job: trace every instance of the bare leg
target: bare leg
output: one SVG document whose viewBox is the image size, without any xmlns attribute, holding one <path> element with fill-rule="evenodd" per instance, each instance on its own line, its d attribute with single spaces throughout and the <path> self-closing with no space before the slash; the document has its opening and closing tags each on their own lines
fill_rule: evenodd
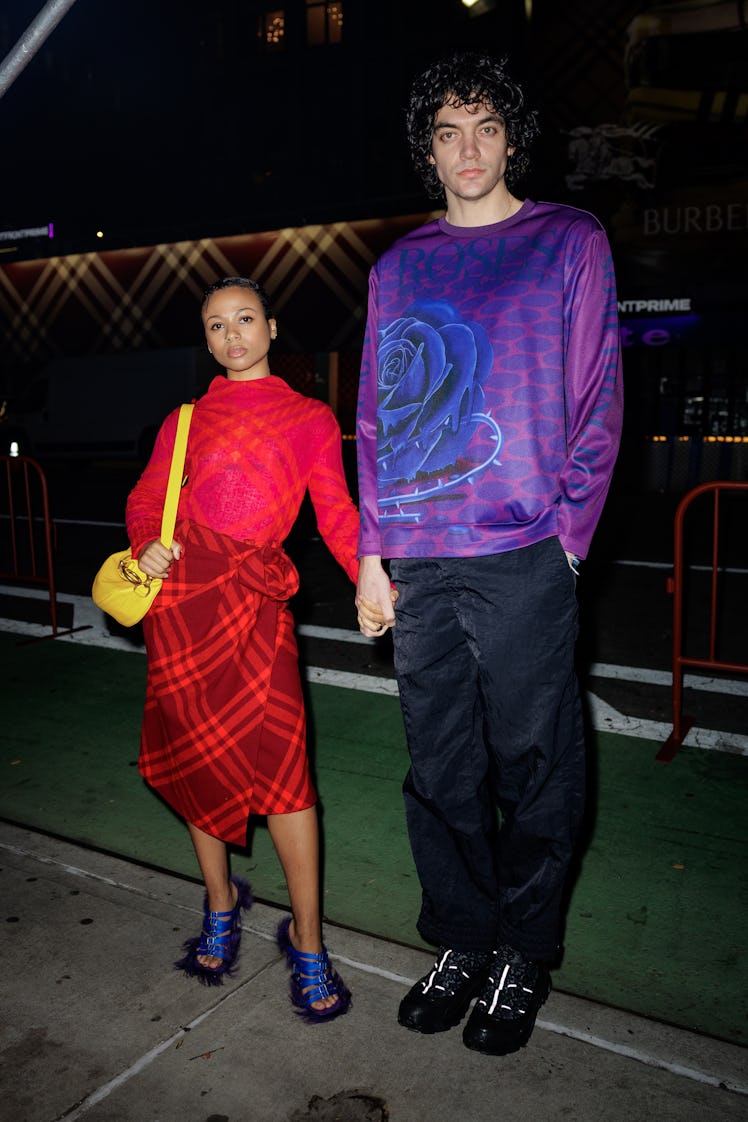
<svg viewBox="0 0 748 1122">
<path fill-rule="evenodd" d="M 318 831 L 316 806 L 301 811 L 287 814 L 268 815 L 267 820 L 270 834 L 286 878 L 293 917 L 289 934 L 294 947 L 301 952 L 316 954 L 322 950 L 319 885 L 319 854 Z M 313 1007 L 321 1009 L 335 1004 L 336 998 L 328 997 L 314 1002 Z"/>
<path fill-rule="evenodd" d="M 210 911 L 231 911 L 236 904 L 237 890 L 230 880 L 226 845 L 223 841 L 205 833 L 197 827 L 187 823 L 208 896 L 208 907 Z M 215 956 L 199 955 L 197 960 L 201 965 L 213 970 L 218 969 L 222 960 Z"/>
</svg>

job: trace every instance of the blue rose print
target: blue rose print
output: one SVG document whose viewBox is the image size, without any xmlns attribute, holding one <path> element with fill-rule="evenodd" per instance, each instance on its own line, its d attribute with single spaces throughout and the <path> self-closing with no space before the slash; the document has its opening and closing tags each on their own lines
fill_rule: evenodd
<svg viewBox="0 0 748 1122">
<path fill-rule="evenodd" d="M 379 407 L 378 462 L 380 477 L 384 482 L 413 481 L 418 473 L 434 474 L 452 466 L 464 455 L 483 408 L 483 384 L 491 369 L 493 356 L 488 336 L 481 324 L 461 322 L 454 308 L 444 302 L 421 302 L 409 309 L 409 314 L 396 320 L 380 333 L 378 349 L 378 389 Z"/>
</svg>

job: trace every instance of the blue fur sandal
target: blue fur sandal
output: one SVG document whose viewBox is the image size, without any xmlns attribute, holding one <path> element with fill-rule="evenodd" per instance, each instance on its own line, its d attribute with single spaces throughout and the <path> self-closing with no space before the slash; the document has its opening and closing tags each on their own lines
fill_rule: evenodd
<svg viewBox="0 0 748 1122">
<path fill-rule="evenodd" d="M 216 986 L 222 984 L 225 977 L 235 973 L 241 937 L 240 912 L 250 908 L 254 901 L 249 884 L 241 878 L 232 875 L 231 881 L 237 888 L 237 900 L 233 909 L 225 912 L 212 912 L 208 910 L 208 898 L 206 893 L 204 903 L 203 928 L 200 935 L 185 941 L 183 949 L 186 955 L 174 963 L 175 969 L 181 970 L 189 977 L 195 977 L 203 984 Z M 221 963 L 217 968 L 210 968 L 198 962 L 198 955 L 220 957 Z"/>
<path fill-rule="evenodd" d="M 291 917 L 286 917 L 278 926 L 276 937 L 278 947 L 286 956 L 288 966 L 292 971 L 290 981 L 290 998 L 298 1014 L 309 1023 L 328 1021 L 347 1012 L 351 1004 L 350 992 L 332 966 L 326 949 L 323 944 L 322 952 L 317 954 L 300 952 L 292 945 L 289 933 Z M 337 999 L 333 1005 L 322 1009 L 315 1009 L 312 1003 L 326 997 L 333 997 Z"/>
</svg>

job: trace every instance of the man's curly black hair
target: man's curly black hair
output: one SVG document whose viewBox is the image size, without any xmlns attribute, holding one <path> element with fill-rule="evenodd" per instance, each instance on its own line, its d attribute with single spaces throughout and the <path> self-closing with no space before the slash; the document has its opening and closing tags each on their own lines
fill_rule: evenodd
<svg viewBox="0 0 748 1122">
<path fill-rule="evenodd" d="M 415 80 L 411 88 L 406 118 L 406 126 L 411 158 L 429 196 L 433 198 L 443 198 L 443 188 L 434 166 L 428 158 L 432 153 L 433 128 L 436 115 L 445 103 L 458 106 L 486 103 L 504 120 L 507 142 L 516 149 L 506 165 L 506 183 L 511 187 L 526 174 L 529 166 L 529 147 L 539 133 L 536 112 L 527 108 L 523 89 L 509 77 L 506 68 L 507 60 L 472 52 L 460 52 L 447 57 L 433 64 Z"/>
</svg>

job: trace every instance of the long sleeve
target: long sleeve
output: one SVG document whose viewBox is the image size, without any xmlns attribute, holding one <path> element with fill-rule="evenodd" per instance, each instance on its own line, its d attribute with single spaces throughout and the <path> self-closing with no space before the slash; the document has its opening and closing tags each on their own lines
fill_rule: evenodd
<svg viewBox="0 0 748 1122">
<path fill-rule="evenodd" d="M 571 265 L 566 285 L 566 301 L 564 313 L 566 336 L 564 383 L 567 432 L 567 458 L 560 475 L 561 500 L 558 519 L 559 538 L 565 549 L 582 558 L 586 555 L 608 491 L 619 446 L 622 423 L 622 381 L 616 293 L 612 259 L 605 234 L 598 230 L 591 235 Z"/>
<path fill-rule="evenodd" d="M 370 272 L 367 323 L 363 352 L 359 389 L 357 420 L 357 443 L 360 525 L 358 556 L 381 555 L 382 549 L 378 513 L 377 466 L 377 297 L 378 283 L 376 268 Z"/>
<path fill-rule="evenodd" d="M 320 533 L 329 550 L 353 581 L 357 581 L 358 567 L 356 548 L 359 531 L 359 515 L 348 491 L 342 460 L 342 440 L 339 427 L 332 413 L 326 410 L 320 418 L 314 461 L 309 479 L 308 488 L 315 512 Z"/>
<path fill-rule="evenodd" d="M 150 460 L 128 498 L 126 506 L 126 528 L 133 555 L 137 557 L 145 545 L 160 537 L 163 509 L 170 470 L 179 414 L 178 408 L 166 418 L 159 431 Z"/>
</svg>

